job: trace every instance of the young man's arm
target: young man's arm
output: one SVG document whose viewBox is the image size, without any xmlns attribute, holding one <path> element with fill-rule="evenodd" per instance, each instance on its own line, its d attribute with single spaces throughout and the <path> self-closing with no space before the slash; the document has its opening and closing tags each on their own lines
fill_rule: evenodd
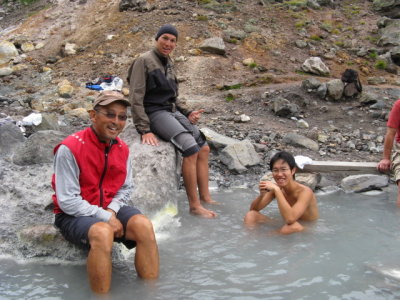
<svg viewBox="0 0 400 300">
<path fill-rule="evenodd" d="M 290 205 L 283 194 L 282 190 L 275 184 L 271 183 L 268 187 L 274 194 L 275 198 L 277 199 L 278 207 L 282 216 L 287 224 L 292 224 L 299 220 L 304 214 L 306 210 L 309 206 L 314 196 L 313 192 L 310 188 L 306 187 L 300 192 L 297 199 L 296 198 L 296 203 L 292 206 Z"/>
<path fill-rule="evenodd" d="M 250 210 L 260 211 L 261 210 L 267 206 L 273 199 L 274 198 L 274 194 L 271 192 L 266 190 L 261 186 L 266 183 L 264 182 L 260 182 L 259 187 L 260 189 L 260 193 L 258 197 L 252 202 L 250 206 Z"/>
</svg>

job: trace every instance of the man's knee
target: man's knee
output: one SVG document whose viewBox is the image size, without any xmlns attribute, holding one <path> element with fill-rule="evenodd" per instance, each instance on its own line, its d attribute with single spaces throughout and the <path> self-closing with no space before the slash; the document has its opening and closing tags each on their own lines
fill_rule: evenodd
<svg viewBox="0 0 400 300">
<path fill-rule="evenodd" d="M 259 214 L 258 212 L 254 210 L 251 210 L 247 212 L 244 218 L 244 223 L 249 224 L 253 223 L 257 221 L 258 214 Z"/>
<path fill-rule="evenodd" d="M 91 249 L 101 248 L 103 250 L 111 252 L 112 248 L 113 240 L 114 235 L 113 230 L 109 224 L 104 222 L 99 222 L 92 225 L 89 230 L 88 236 Z"/>
<path fill-rule="evenodd" d="M 208 156 L 210 152 L 210 147 L 207 145 L 205 145 L 201 147 L 200 152 L 201 155 L 206 155 Z"/>
<path fill-rule="evenodd" d="M 129 219 L 127 226 L 127 230 L 131 232 L 134 235 L 136 243 L 137 242 L 152 240 L 156 240 L 155 239 L 154 231 L 152 223 L 146 216 L 142 215 L 135 215 Z"/>
</svg>

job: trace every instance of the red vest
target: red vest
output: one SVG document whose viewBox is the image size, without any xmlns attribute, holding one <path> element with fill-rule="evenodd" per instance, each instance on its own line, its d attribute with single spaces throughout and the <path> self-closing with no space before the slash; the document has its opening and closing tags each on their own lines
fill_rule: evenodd
<svg viewBox="0 0 400 300">
<path fill-rule="evenodd" d="M 115 195 L 124 183 L 127 175 L 127 162 L 129 154 L 129 148 L 121 139 L 117 138 L 111 146 L 105 143 L 100 142 L 92 128 L 88 128 L 84 130 L 73 134 L 69 136 L 54 148 L 54 154 L 56 153 L 61 144 L 67 146 L 72 153 L 78 165 L 80 171 L 79 180 L 81 191 L 80 196 L 91 204 L 107 208 Z M 56 214 L 62 212 L 58 204 L 56 195 L 55 193 L 52 197 L 55 206 L 54 211 Z M 55 174 L 52 175 L 52 187 L 56 191 L 55 180 Z"/>
</svg>

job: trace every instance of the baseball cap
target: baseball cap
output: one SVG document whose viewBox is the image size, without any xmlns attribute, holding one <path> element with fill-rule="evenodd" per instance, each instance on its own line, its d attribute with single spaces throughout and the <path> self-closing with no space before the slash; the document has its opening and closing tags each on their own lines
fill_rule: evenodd
<svg viewBox="0 0 400 300">
<path fill-rule="evenodd" d="M 121 101 L 124 105 L 128 106 L 132 105 L 130 103 L 121 92 L 107 90 L 102 92 L 101 92 L 93 104 L 93 107 L 96 107 L 97 105 L 104 106 L 108 105 L 116 101 Z"/>
</svg>

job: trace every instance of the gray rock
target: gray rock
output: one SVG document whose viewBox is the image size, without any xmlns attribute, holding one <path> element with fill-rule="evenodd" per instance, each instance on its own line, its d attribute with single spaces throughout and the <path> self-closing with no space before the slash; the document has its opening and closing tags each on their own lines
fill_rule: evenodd
<svg viewBox="0 0 400 300">
<path fill-rule="evenodd" d="M 13 43 L 6 41 L 0 41 L 0 65 L 5 64 L 7 63 L 13 59 L 18 56 L 18 51 Z"/>
<path fill-rule="evenodd" d="M 151 3 L 150 3 L 146 0 L 121 0 L 119 4 L 119 11 L 131 10 L 135 11 L 146 12 L 153 10 L 155 7 L 155 5 Z"/>
<path fill-rule="evenodd" d="M 362 174 L 360 175 L 352 175 L 344 178 L 341 182 L 341 186 L 345 192 L 363 192 L 376 189 L 380 189 L 389 185 L 389 177 L 385 175 Z"/>
<path fill-rule="evenodd" d="M 386 79 L 384 77 L 380 76 L 375 76 L 377 77 L 371 77 L 367 78 L 368 84 L 373 85 L 377 85 L 384 84 L 386 83 Z"/>
<path fill-rule="evenodd" d="M 33 134 L 28 138 L 24 144 L 20 144 L 16 150 L 13 156 L 13 162 L 17 165 L 23 166 L 42 163 L 51 163 L 53 160 L 53 148 L 66 137 L 65 133 L 59 131 L 49 130 L 39 131 Z"/>
<path fill-rule="evenodd" d="M 70 261 L 84 261 L 87 257 L 87 251 L 86 251 L 74 246 L 70 243 L 66 241 L 55 227 L 54 225 L 46 224 L 41 224 L 37 225 L 33 225 L 25 227 L 18 232 L 19 245 L 20 245 L 22 253 L 26 258 L 30 258 L 50 256 L 54 258 Z"/>
<path fill-rule="evenodd" d="M 310 57 L 305 61 L 301 67 L 301 69 L 305 72 L 318 75 L 323 75 L 323 76 L 331 74 L 329 69 L 322 61 L 320 57 Z"/>
<path fill-rule="evenodd" d="M 10 75 L 14 72 L 12 68 L 10 67 L 0 67 L 0 76 L 6 76 Z"/>
<path fill-rule="evenodd" d="M 288 100 L 280 96 L 278 96 L 272 100 L 272 109 L 275 114 L 280 117 L 284 117 L 289 118 L 289 117 L 297 115 L 299 111 L 299 107 L 296 104 L 292 103 Z"/>
<path fill-rule="evenodd" d="M 301 49 L 305 48 L 309 45 L 308 44 L 306 41 L 302 40 L 296 40 L 295 43 L 296 47 L 300 48 Z"/>
<path fill-rule="evenodd" d="M 247 33 L 244 31 L 243 30 L 227 29 L 228 30 L 224 30 L 223 34 L 224 40 L 229 42 L 230 41 L 233 39 L 242 40 L 246 38 L 247 37 Z"/>
<path fill-rule="evenodd" d="M 212 38 L 206 39 L 201 45 L 199 48 L 203 51 L 210 52 L 208 53 L 213 53 L 221 55 L 224 55 L 226 51 L 225 50 L 225 45 L 223 39 L 218 37 L 214 37 Z"/>
<path fill-rule="evenodd" d="M 314 151 L 318 151 L 319 149 L 318 143 L 302 135 L 301 135 L 294 133 L 288 133 L 283 137 L 282 141 L 287 144 L 292 145 L 296 147 L 303 147 Z"/>
<path fill-rule="evenodd" d="M 24 143 L 26 139 L 18 126 L 10 122 L 6 122 L 8 123 L 0 123 L 0 157 L 7 157 L 11 156 L 14 150 Z"/>
<path fill-rule="evenodd" d="M 373 0 L 373 9 L 378 12 L 382 13 L 386 16 L 393 18 L 400 18 L 400 1 L 398 0 Z"/>
<path fill-rule="evenodd" d="M 146 214 L 151 214 L 162 209 L 168 204 L 176 205 L 176 195 L 179 185 L 181 156 L 175 150 L 174 146 L 170 143 L 159 140 L 159 146 L 145 145 L 141 143 L 141 138 L 134 128 L 132 124 L 129 124 L 120 136 L 129 146 L 132 159 L 133 177 L 134 191 L 131 200 L 131 204 L 138 208 Z"/>
<path fill-rule="evenodd" d="M 217 150 L 221 150 L 226 147 L 226 146 L 235 144 L 239 142 L 239 140 L 228 137 L 218 133 L 213 130 L 209 128 L 200 128 L 201 131 L 205 136 L 210 147 Z"/>
<path fill-rule="evenodd" d="M 327 85 L 326 83 L 322 83 L 318 88 L 317 91 L 317 95 L 322 99 L 324 99 L 326 97 L 327 93 Z"/>
<path fill-rule="evenodd" d="M 60 127 L 58 123 L 58 118 L 56 114 L 54 113 L 42 113 L 42 121 L 39 125 L 35 126 L 34 127 L 34 131 L 53 130 L 59 131 L 60 129 Z"/>
<path fill-rule="evenodd" d="M 361 105 L 371 105 L 377 103 L 378 99 L 380 99 L 381 98 L 377 95 L 373 93 L 367 92 L 364 93 L 363 92 L 359 100 Z"/>
<path fill-rule="evenodd" d="M 248 167 L 257 165 L 261 163 L 261 159 L 255 150 L 253 145 L 249 140 L 245 140 L 228 146 L 221 151 L 220 156 L 221 162 L 225 164 L 229 169 L 229 170 L 233 171 L 237 173 L 242 173 L 246 171 Z"/>
<path fill-rule="evenodd" d="M 400 46 L 400 20 L 398 19 L 396 20 L 391 20 L 386 26 L 386 27 L 379 29 L 380 37 L 378 41 L 378 45 L 381 46 L 387 47 L 388 46 Z"/>
<path fill-rule="evenodd" d="M 303 81 L 301 87 L 306 90 L 312 89 L 310 90 L 315 90 L 319 88 L 320 87 L 322 83 L 317 79 L 313 77 L 310 77 Z"/>
<path fill-rule="evenodd" d="M 327 85 L 327 97 L 332 100 L 337 101 L 341 99 L 343 95 L 344 83 L 339 79 L 334 79 L 329 81 L 328 81 L 326 85 Z"/>
<path fill-rule="evenodd" d="M 400 46 L 399 46 L 392 48 L 390 52 L 392 61 L 395 63 L 395 64 L 400 66 Z"/>
</svg>

